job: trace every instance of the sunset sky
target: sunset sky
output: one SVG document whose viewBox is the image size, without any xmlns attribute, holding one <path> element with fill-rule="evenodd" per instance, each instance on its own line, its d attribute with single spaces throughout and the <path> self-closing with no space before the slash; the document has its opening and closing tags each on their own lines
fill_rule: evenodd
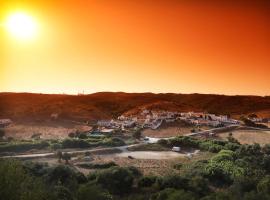
<svg viewBox="0 0 270 200">
<path fill-rule="evenodd" d="M 0 92 L 76 93 L 81 92 L 90 93 L 104 91 L 144 92 L 159 92 L 235 94 L 270 95 L 270 5 L 258 0 L 256 4 L 246 1 L 158 0 L 50 0 L 0 0 Z M 10 15 L 19 12 L 25 13 L 37 22 L 37 33 L 33 38 L 25 39 L 17 39 L 6 30 L 5 22 Z"/>
</svg>

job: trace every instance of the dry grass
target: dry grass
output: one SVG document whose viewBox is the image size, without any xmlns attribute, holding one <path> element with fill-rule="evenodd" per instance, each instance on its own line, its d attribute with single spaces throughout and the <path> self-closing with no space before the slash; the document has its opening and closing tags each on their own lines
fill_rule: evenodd
<svg viewBox="0 0 270 200">
<path fill-rule="evenodd" d="M 263 131 L 245 130 L 236 130 L 238 131 L 233 131 L 233 137 L 238 140 L 241 144 L 252 144 L 256 143 L 264 145 L 265 144 L 270 144 L 270 131 Z M 224 133 L 218 134 L 218 137 L 222 139 L 226 139 L 228 137 L 229 133 L 227 132 L 228 133 Z"/>
<path fill-rule="evenodd" d="M 142 134 L 144 135 L 142 136 L 154 137 L 158 137 L 160 138 L 165 137 L 169 137 L 181 135 L 188 133 L 190 133 L 192 128 L 186 127 L 169 127 L 165 129 L 159 129 L 155 130 L 149 129 L 144 130 Z"/>
<path fill-rule="evenodd" d="M 89 127 L 81 125 L 75 125 L 70 127 L 54 126 L 39 125 L 21 124 L 13 124 L 5 128 L 6 136 L 8 137 L 12 137 L 16 139 L 27 139 L 31 138 L 32 135 L 36 133 L 40 133 L 41 134 L 41 138 L 46 139 L 62 139 L 68 137 L 68 133 L 73 132 L 77 130 L 84 130 L 92 128 L 90 127 Z"/>
<path fill-rule="evenodd" d="M 145 175 L 152 175 L 159 176 L 170 175 L 180 173 L 180 171 L 174 168 L 174 165 L 178 163 L 188 164 L 188 163 L 210 158 L 213 154 L 206 152 L 199 152 L 199 153 L 195 155 L 192 159 L 189 159 L 185 157 L 181 157 L 172 159 L 165 159 L 161 160 L 153 159 L 132 159 L 121 157 L 115 157 L 111 156 L 103 157 L 94 157 L 94 161 L 91 162 L 101 164 L 103 163 L 114 162 L 118 165 L 122 167 L 126 167 L 133 166 L 137 168 Z M 85 174 L 87 174 L 92 171 L 96 171 L 94 170 L 89 170 L 76 167 L 77 169 Z"/>
<path fill-rule="evenodd" d="M 102 155 L 92 154 L 93 161 L 89 161 L 89 162 L 98 164 L 102 164 L 110 162 L 114 162 L 118 165 L 122 167 L 126 167 L 133 166 L 137 168 L 145 175 L 151 175 L 162 176 L 167 175 L 178 174 L 182 172 L 182 169 L 178 170 L 174 168 L 174 165 L 181 163 L 185 165 L 199 160 L 203 160 L 211 158 L 215 154 L 207 152 L 199 152 L 198 154 L 194 155 L 194 157 L 190 159 L 186 157 L 181 157 L 170 159 L 156 160 L 158 159 L 131 159 L 123 157 L 119 157 L 110 155 Z M 72 157 L 72 160 L 70 162 L 70 166 L 75 168 L 86 175 L 90 173 L 95 171 L 95 169 L 86 169 L 76 166 L 76 164 L 81 163 L 87 163 L 83 159 L 84 155 L 79 155 L 76 157 Z M 55 166 L 59 164 L 57 158 L 36 158 L 31 161 L 47 163 L 51 166 Z"/>
</svg>

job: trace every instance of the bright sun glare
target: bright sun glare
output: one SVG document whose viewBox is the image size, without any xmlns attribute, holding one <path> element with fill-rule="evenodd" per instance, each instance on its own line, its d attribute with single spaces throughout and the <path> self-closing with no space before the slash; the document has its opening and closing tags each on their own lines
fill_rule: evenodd
<svg viewBox="0 0 270 200">
<path fill-rule="evenodd" d="M 13 36 L 19 39 L 33 39 L 35 36 L 37 32 L 37 25 L 34 19 L 30 16 L 24 13 L 14 13 L 16 14 L 12 14 L 7 18 L 6 25 L 7 29 L 10 33 Z"/>
</svg>

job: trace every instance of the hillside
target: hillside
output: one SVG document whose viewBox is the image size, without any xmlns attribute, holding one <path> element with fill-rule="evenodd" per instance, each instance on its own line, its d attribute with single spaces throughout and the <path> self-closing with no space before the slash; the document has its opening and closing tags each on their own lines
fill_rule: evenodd
<svg viewBox="0 0 270 200">
<path fill-rule="evenodd" d="M 219 95 L 197 94 L 179 94 L 167 93 L 163 94 L 143 93 L 121 93 L 103 92 L 80 96 L 74 95 L 33 94 L 31 93 L 0 93 L 0 118 L 10 118 L 15 121 L 19 121 L 44 120 L 49 119 L 52 113 L 59 113 L 59 120 L 64 119 L 79 121 L 105 119 L 116 117 L 127 112 L 135 112 L 140 108 L 145 108 L 169 110 L 188 111 L 204 111 L 212 113 L 238 115 L 250 113 L 263 113 L 264 116 L 270 116 L 270 97 L 250 96 L 231 96 Z"/>
</svg>

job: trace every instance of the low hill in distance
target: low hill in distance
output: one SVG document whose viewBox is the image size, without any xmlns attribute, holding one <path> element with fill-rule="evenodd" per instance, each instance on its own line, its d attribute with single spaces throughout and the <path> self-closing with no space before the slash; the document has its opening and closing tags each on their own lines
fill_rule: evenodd
<svg viewBox="0 0 270 200">
<path fill-rule="evenodd" d="M 19 93 L 0 93 L 0 118 L 9 118 L 15 121 L 23 122 L 28 121 L 50 120 L 53 113 L 54 114 L 58 114 L 58 120 L 91 121 L 95 121 L 101 119 L 106 119 L 115 118 L 124 113 L 136 113 L 140 109 L 144 108 L 149 109 L 157 109 L 175 111 L 201 111 L 218 114 L 229 114 L 236 117 L 245 114 L 255 113 L 264 117 L 270 117 L 270 97 L 250 96 L 232 96 L 205 94 L 184 94 L 164 93 L 160 94 L 144 93 L 101 92 L 87 95 L 71 95 L 49 94 Z"/>
</svg>

